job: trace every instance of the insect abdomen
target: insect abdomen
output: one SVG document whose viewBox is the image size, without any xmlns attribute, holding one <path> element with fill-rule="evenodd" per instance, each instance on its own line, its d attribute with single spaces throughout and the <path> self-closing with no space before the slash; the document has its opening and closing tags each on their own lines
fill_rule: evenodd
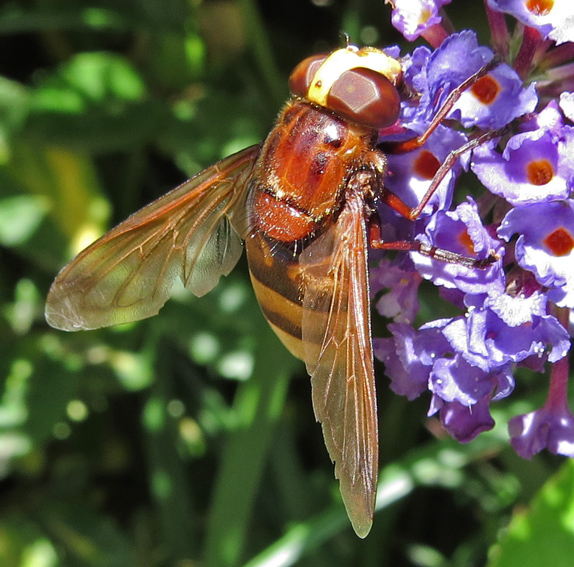
<svg viewBox="0 0 574 567">
<path fill-rule="evenodd" d="M 246 247 L 252 284 L 261 308 L 270 325 L 283 343 L 293 355 L 300 359 L 304 358 L 301 327 L 303 310 L 302 303 L 302 277 L 297 257 L 285 244 L 267 237 L 259 231 L 246 240 Z"/>
</svg>

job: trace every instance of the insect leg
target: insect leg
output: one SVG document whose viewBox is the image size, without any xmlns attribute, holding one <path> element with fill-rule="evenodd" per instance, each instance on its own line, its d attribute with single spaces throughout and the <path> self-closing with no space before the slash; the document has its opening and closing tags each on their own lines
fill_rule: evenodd
<svg viewBox="0 0 574 567">
<path fill-rule="evenodd" d="M 403 251 L 406 252 L 417 252 L 421 254 L 443 262 L 456 264 L 472 268 L 485 269 L 501 258 L 491 252 L 487 258 L 481 259 L 471 258 L 451 251 L 414 240 L 411 241 L 407 240 L 384 242 L 381 236 L 381 229 L 377 214 L 375 213 L 369 218 L 369 244 L 374 249 Z"/>
<path fill-rule="evenodd" d="M 434 193 L 444 178 L 456 162 L 458 158 L 468 151 L 472 150 L 490 140 L 495 139 L 505 134 L 507 127 L 500 129 L 486 132 L 472 139 L 460 147 L 454 150 L 448 155 L 435 174 L 425 194 L 418 205 L 413 208 L 407 207 L 399 198 L 388 191 L 383 190 L 380 199 L 400 214 L 411 220 L 416 220 L 419 216 Z"/>
<path fill-rule="evenodd" d="M 380 199 L 404 217 L 411 220 L 417 219 L 440 184 L 460 156 L 488 141 L 502 136 L 507 129 L 502 129 L 486 132 L 474 138 L 459 148 L 450 153 L 437 171 L 420 203 L 414 208 L 408 207 L 400 198 L 388 191 L 383 190 Z M 388 153 L 398 154 L 405 153 L 418 149 L 427 141 L 430 136 L 444 120 L 461 95 L 500 63 L 500 59 L 496 56 L 485 65 L 459 85 L 451 92 L 426 129 L 419 137 L 391 144 L 384 151 Z"/>
<path fill-rule="evenodd" d="M 507 128 L 505 127 L 500 129 L 486 132 L 470 140 L 458 148 L 450 152 L 436 172 L 426 192 L 419 203 L 416 207 L 410 207 L 399 197 L 380 184 L 378 200 L 387 205 L 402 216 L 410 220 L 416 220 L 420 215 L 426 205 L 437 189 L 440 184 L 459 158 L 465 153 L 474 149 L 490 140 L 495 139 L 501 136 L 505 133 Z M 387 169 L 387 164 L 386 157 L 380 152 L 374 152 L 366 158 L 370 161 L 372 170 L 380 175 Z"/>
<path fill-rule="evenodd" d="M 464 92 L 501 63 L 501 61 L 496 55 L 475 73 L 469 77 L 463 82 L 452 90 L 441 107 L 438 110 L 424 132 L 420 136 L 401 142 L 394 143 L 388 151 L 388 153 L 404 153 L 409 152 L 421 147 L 440 124 L 444 121 L 446 117 L 460 97 Z"/>
</svg>

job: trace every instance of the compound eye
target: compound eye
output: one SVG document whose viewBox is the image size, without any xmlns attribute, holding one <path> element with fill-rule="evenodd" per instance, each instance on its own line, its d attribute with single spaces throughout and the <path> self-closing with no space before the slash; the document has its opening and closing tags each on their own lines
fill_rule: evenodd
<svg viewBox="0 0 574 567">
<path fill-rule="evenodd" d="M 332 85 L 327 98 L 327 108 L 356 123 L 378 129 L 389 127 L 398 120 L 400 112 L 400 97 L 396 88 L 390 80 L 380 73 L 366 68 L 355 68 L 343 72 Z"/>
<path fill-rule="evenodd" d="M 289 89 L 292 94 L 301 97 L 307 97 L 309 88 L 317 71 L 327 58 L 327 55 L 323 54 L 319 54 L 307 58 L 297 65 L 291 74 L 289 80 Z"/>
</svg>

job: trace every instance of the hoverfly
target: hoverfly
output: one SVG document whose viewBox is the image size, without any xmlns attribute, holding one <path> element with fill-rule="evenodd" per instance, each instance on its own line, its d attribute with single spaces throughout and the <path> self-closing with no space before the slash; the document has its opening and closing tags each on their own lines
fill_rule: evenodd
<svg viewBox="0 0 574 567">
<path fill-rule="evenodd" d="M 134 214 L 83 251 L 58 274 L 47 297 L 46 318 L 51 327 L 69 331 L 97 328 L 138 320 L 157 314 L 168 298 L 176 277 L 197 296 L 204 295 L 235 267 L 245 242 L 251 278 L 259 304 L 271 327 L 291 353 L 304 361 L 311 378 L 314 413 L 320 422 L 348 515 L 358 536 L 366 537 L 373 521 L 378 472 L 378 430 L 370 320 L 367 260 L 368 244 L 381 248 L 410 249 L 445 259 L 434 250 L 423 250 L 417 242 L 384 243 L 376 238 L 377 216 L 375 204 L 382 201 L 411 220 L 417 217 L 439 183 L 434 181 L 420 204 L 412 210 L 383 187 L 387 158 L 377 146 L 378 131 L 398 122 L 401 100 L 409 96 L 400 62 L 377 49 L 348 46 L 328 54 L 309 57 L 296 67 L 289 79 L 291 95 L 266 140 L 218 162 Z M 445 116 L 452 99 L 420 138 L 397 143 L 400 152 L 419 148 Z M 453 92 L 455 97 L 489 70 L 487 65 Z M 447 259 L 475 264 L 472 260 L 447 255 Z"/>
</svg>

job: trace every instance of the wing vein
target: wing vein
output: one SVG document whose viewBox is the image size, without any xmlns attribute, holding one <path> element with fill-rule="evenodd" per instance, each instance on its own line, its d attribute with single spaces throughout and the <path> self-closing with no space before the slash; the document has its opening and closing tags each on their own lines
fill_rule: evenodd
<svg viewBox="0 0 574 567">
<path fill-rule="evenodd" d="M 46 318 L 52 326 L 66 330 L 91 329 L 140 319 L 156 314 L 168 298 L 175 278 L 179 277 L 190 290 L 200 296 L 216 286 L 221 275 L 226 275 L 235 264 L 241 253 L 240 239 L 230 223 L 229 216 L 242 215 L 251 172 L 260 150 L 260 146 L 253 146 L 217 163 L 131 216 L 82 252 L 59 273 L 50 290 L 46 306 Z M 221 236 L 226 241 L 221 245 Z"/>
<path fill-rule="evenodd" d="M 314 409 L 317 419 L 321 422 L 328 451 L 335 464 L 335 473 L 340 482 L 341 494 L 353 526 L 359 535 L 366 535 L 372 522 L 378 470 L 378 440 L 373 358 L 370 328 L 366 230 L 362 197 L 352 195 L 347 200 L 336 222 L 302 252 L 300 259 L 304 277 L 302 336 L 305 350 L 305 360 L 311 379 Z"/>
</svg>

